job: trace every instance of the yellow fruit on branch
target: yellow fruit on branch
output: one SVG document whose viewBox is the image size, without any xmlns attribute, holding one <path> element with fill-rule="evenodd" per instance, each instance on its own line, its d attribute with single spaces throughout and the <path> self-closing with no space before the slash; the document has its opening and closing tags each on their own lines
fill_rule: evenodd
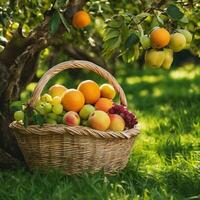
<svg viewBox="0 0 200 200">
<path fill-rule="evenodd" d="M 162 64 L 162 67 L 165 69 L 169 69 L 170 68 L 173 61 L 173 50 L 171 49 L 164 49 L 164 52 L 165 56 L 164 60 Z"/>
<path fill-rule="evenodd" d="M 188 30 L 184 29 L 177 29 L 178 32 L 184 35 L 186 39 L 186 43 L 189 44 L 191 43 L 192 39 L 192 35 Z"/>
<path fill-rule="evenodd" d="M 178 52 L 182 50 L 186 47 L 186 39 L 184 35 L 180 33 L 174 33 L 173 35 L 172 33 L 170 40 L 170 44 L 169 44 L 171 49 L 175 52 Z"/>
<path fill-rule="evenodd" d="M 148 51 L 147 51 L 145 55 L 145 63 L 150 66 L 153 67 L 157 68 L 161 67 L 162 63 L 163 64 L 165 56 L 165 53 L 163 51 L 159 50 L 152 49 Z"/>
</svg>

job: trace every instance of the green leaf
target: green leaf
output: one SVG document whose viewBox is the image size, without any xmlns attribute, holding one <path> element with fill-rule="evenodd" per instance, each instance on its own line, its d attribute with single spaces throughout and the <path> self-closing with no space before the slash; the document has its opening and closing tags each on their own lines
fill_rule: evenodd
<svg viewBox="0 0 200 200">
<path fill-rule="evenodd" d="M 119 47 L 121 43 L 121 36 L 117 37 L 119 38 L 114 37 L 116 38 L 112 38 L 108 40 L 104 43 L 104 49 L 107 50 L 113 50 Z"/>
<path fill-rule="evenodd" d="M 122 22 L 117 20 L 113 20 L 111 21 L 106 25 L 109 27 L 113 28 L 117 28 L 121 27 L 122 23 Z"/>
<path fill-rule="evenodd" d="M 22 110 L 22 105 L 24 104 L 20 101 L 15 101 L 10 104 L 10 109 L 12 112 L 16 112 L 17 111 Z"/>
<path fill-rule="evenodd" d="M 151 14 L 144 12 L 141 13 L 137 15 L 136 15 L 134 19 L 136 23 L 138 23 L 143 19 L 144 19 L 149 16 L 151 15 Z"/>
<path fill-rule="evenodd" d="M 156 15 L 157 20 L 160 24 L 164 25 L 164 21 L 162 19 L 159 15 Z"/>
<path fill-rule="evenodd" d="M 137 43 L 136 46 L 135 44 L 133 48 L 134 52 L 134 59 L 137 60 L 138 60 L 140 54 L 139 49 L 139 45 Z"/>
<path fill-rule="evenodd" d="M 118 37 L 119 37 L 120 33 L 118 30 L 114 29 L 113 29 L 110 31 L 104 36 L 103 41 L 106 41 L 113 38 Z"/>
<path fill-rule="evenodd" d="M 61 8 L 63 6 L 68 4 L 69 0 L 56 0 L 54 7 L 57 8 Z"/>
<path fill-rule="evenodd" d="M 132 33 L 127 39 L 125 43 L 125 47 L 126 49 L 131 47 L 139 42 L 140 40 L 137 34 L 136 33 Z"/>
<path fill-rule="evenodd" d="M 60 18 L 68 33 L 70 32 L 70 29 L 69 28 L 66 20 L 62 13 L 58 11 Z"/>
<path fill-rule="evenodd" d="M 29 121 L 28 112 L 24 112 L 24 117 L 23 124 L 24 122 L 24 127 L 27 128 L 29 124 Z"/>
<path fill-rule="evenodd" d="M 166 11 L 166 12 L 172 19 L 176 20 L 180 20 L 184 15 L 176 5 L 170 4 L 172 5 L 169 5 Z"/>
<path fill-rule="evenodd" d="M 129 63 L 134 61 L 135 60 L 134 56 L 134 52 L 132 47 L 126 50 L 126 51 L 122 56 L 122 58 L 125 63 Z"/>
<path fill-rule="evenodd" d="M 50 21 L 49 28 L 50 28 L 50 32 L 53 36 L 55 34 L 59 27 L 61 20 L 60 22 L 60 17 L 58 12 L 59 11 L 55 10 L 52 17 Z"/>
<path fill-rule="evenodd" d="M 188 18 L 184 15 L 181 19 L 180 22 L 185 23 L 185 24 L 189 23 L 189 22 Z"/>
<path fill-rule="evenodd" d="M 117 48 L 119 48 L 120 45 L 122 40 L 121 36 L 113 38 L 112 38 L 104 42 L 103 49 L 103 56 L 107 58 L 109 58 L 114 52 Z"/>
<path fill-rule="evenodd" d="M 45 119 L 43 115 L 38 114 L 34 114 L 36 115 L 33 115 L 33 118 L 32 116 L 34 124 L 36 124 L 40 126 L 41 126 L 45 123 Z"/>
</svg>

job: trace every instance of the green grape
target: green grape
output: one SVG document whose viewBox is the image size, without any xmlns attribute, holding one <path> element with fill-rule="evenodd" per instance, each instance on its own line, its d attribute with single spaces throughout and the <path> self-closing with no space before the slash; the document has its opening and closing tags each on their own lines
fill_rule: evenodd
<svg viewBox="0 0 200 200">
<path fill-rule="evenodd" d="M 49 94 L 45 94 L 41 97 L 41 101 L 45 102 L 50 103 L 52 102 L 52 98 Z"/>
<path fill-rule="evenodd" d="M 48 124 L 57 124 L 56 120 L 48 118 L 46 121 Z"/>
<path fill-rule="evenodd" d="M 44 109 L 45 113 L 50 113 L 52 109 L 52 105 L 49 103 L 45 103 L 44 105 Z"/>
<path fill-rule="evenodd" d="M 16 111 L 14 114 L 14 118 L 16 121 L 20 121 L 24 119 L 24 112 L 22 111 Z"/>
<path fill-rule="evenodd" d="M 63 111 L 63 106 L 60 104 L 56 104 L 58 105 L 54 105 L 52 109 L 53 113 L 57 114 L 58 115 L 62 113 Z"/>
<path fill-rule="evenodd" d="M 42 102 L 38 102 L 36 105 L 35 109 L 39 112 L 39 114 L 43 115 L 47 114 L 45 113 L 44 104 L 46 103 Z"/>
<path fill-rule="evenodd" d="M 60 104 L 61 102 L 61 98 L 59 96 L 55 96 L 52 100 L 51 104 L 54 105 Z"/>
<path fill-rule="evenodd" d="M 48 113 L 47 117 L 51 119 L 57 120 L 55 119 L 57 119 L 57 115 L 54 113 Z"/>
</svg>

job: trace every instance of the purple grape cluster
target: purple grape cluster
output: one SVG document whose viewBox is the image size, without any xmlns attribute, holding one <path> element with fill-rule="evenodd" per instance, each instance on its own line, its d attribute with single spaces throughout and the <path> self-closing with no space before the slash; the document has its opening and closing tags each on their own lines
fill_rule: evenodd
<svg viewBox="0 0 200 200">
<path fill-rule="evenodd" d="M 135 115 L 131 112 L 130 112 L 126 109 L 127 108 L 121 105 L 115 104 L 114 104 L 112 108 L 110 108 L 108 112 L 111 114 L 119 114 L 124 120 L 127 128 L 133 128 L 138 122 Z"/>
</svg>

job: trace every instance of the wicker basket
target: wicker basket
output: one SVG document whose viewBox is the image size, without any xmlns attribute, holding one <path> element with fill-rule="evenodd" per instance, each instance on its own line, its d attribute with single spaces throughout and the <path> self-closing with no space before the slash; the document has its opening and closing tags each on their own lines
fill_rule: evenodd
<svg viewBox="0 0 200 200">
<path fill-rule="evenodd" d="M 138 135 L 139 131 L 136 127 L 131 129 L 120 132 L 107 131 L 105 132 L 92 129 L 88 127 L 78 126 L 67 126 L 62 124 L 54 125 L 46 124 L 42 127 L 35 125 L 31 125 L 25 128 L 20 124 L 16 122 L 12 122 L 9 127 L 14 129 L 17 140 L 23 154 L 28 165 L 31 169 L 36 167 L 43 168 L 52 167 L 62 169 L 67 174 L 72 174 L 84 172 L 93 172 L 102 170 L 106 173 L 112 173 L 124 168 L 126 166 L 131 149 L 136 136 Z M 33 107 L 37 101 L 44 87 L 51 78 L 63 70 L 71 68 L 82 68 L 95 72 L 110 82 L 119 94 L 121 103 L 122 105 L 127 106 L 127 103 L 125 95 L 122 89 L 113 76 L 108 72 L 102 68 L 90 62 L 77 60 L 79 61 L 69 61 L 61 63 L 48 70 L 38 83 L 34 91 L 30 102 L 30 106 Z"/>
</svg>

